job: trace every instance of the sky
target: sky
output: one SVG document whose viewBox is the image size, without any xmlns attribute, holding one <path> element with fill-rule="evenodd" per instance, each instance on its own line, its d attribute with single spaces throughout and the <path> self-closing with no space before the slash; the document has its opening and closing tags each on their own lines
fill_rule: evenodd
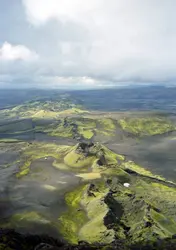
<svg viewBox="0 0 176 250">
<path fill-rule="evenodd" d="M 79 89 L 147 84 L 176 84 L 176 0 L 119 0 L 0 0 L 0 88 L 16 88 L 35 87 L 50 88 Z"/>
</svg>

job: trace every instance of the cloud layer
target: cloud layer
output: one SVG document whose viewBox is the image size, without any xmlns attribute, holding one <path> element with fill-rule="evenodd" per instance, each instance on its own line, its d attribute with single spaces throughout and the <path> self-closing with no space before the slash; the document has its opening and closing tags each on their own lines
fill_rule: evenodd
<svg viewBox="0 0 176 250">
<path fill-rule="evenodd" d="M 142 83 L 149 83 L 176 82 L 176 18 L 175 14 L 176 10 L 176 4 L 175 0 L 149 0 L 147 1 L 135 0 L 40 0 L 21 0 L 20 5 L 23 16 L 21 23 L 25 24 L 28 40 L 21 36 L 20 32 L 15 34 L 18 37 L 16 45 L 11 45 L 11 41 L 8 41 L 2 45 L 0 55 L 1 59 L 7 58 L 11 60 L 21 59 L 25 62 L 16 67 L 16 77 L 15 81 L 29 78 L 28 81 L 34 84 L 47 86 L 47 84 L 55 86 L 81 86 L 90 87 L 106 85 L 116 85 Z M 11 66 L 3 66 L 3 75 L 7 75 Z M 25 72 L 25 75 L 20 75 L 18 70 Z M 30 65 L 26 65 L 26 61 L 30 61 Z M 30 73 L 28 77 L 27 69 Z"/>
<path fill-rule="evenodd" d="M 0 49 L 0 60 L 5 61 L 14 61 L 18 60 L 29 61 L 33 61 L 38 59 L 38 55 L 37 54 L 26 47 L 22 45 L 11 45 L 10 43 L 6 42 L 5 42 Z"/>
</svg>

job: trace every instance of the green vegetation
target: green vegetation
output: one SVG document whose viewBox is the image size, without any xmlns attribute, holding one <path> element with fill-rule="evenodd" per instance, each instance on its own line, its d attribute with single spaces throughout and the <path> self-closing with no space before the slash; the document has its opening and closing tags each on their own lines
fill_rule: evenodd
<svg viewBox="0 0 176 250">
<path fill-rule="evenodd" d="M 0 111 L 0 115 L 5 118 L 5 117 L 12 118 L 18 117 L 23 118 L 55 118 L 59 116 L 59 115 L 63 115 L 78 114 L 86 113 L 88 112 L 84 110 L 83 111 L 81 106 L 79 105 L 74 104 L 72 100 L 69 100 L 69 98 L 61 97 L 63 96 L 58 96 L 58 100 L 48 101 L 30 101 L 12 108 Z"/>
<path fill-rule="evenodd" d="M 92 119 L 84 118 L 80 118 L 82 119 L 75 120 L 74 118 L 73 123 L 77 125 L 77 130 L 78 134 L 82 136 L 86 139 L 91 139 L 94 135 L 94 129 L 96 128 L 96 124 L 94 120 Z"/>
<path fill-rule="evenodd" d="M 46 132 L 50 135 L 53 136 L 57 136 L 64 137 L 68 138 L 73 137 L 73 127 L 69 124 L 68 123 L 66 127 L 64 124 L 65 124 L 64 120 L 60 120 L 60 124 L 56 126 L 52 127 L 51 128 L 51 129 L 47 131 L 48 130 L 43 130 Z"/>
<path fill-rule="evenodd" d="M 62 170 L 77 171 L 77 170 L 87 172 L 88 168 L 92 168 L 92 172 L 96 175 L 89 175 L 89 177 L 94 178 L 99 177 L 98 173 L 100 173 L 105 170 L 97 165 L 97 161 L 103 157 L 106 164 L 109 165 L 119 163 L 124 160 L 124 157 L 120 155 L 114 153 L 105 147 L 98 143 L 93 145 L 93 146 L 89 148 L 86 154 L 83 149 L 81 149 L 80 143 L 75 146 L 61 146 L 51 143 L 33 143 L 31 144 L 27 144 L 22 150 L 20 158 L 18 161 L 19 171 L 16 175 L 17 178 L 20 178 L 30 173 L 30 166 L 32 162 L 38 159 L 48 157 L 52 157 L 56 160 L 53 161 L 53 166 L 57 168 Z M 86 174 L 91 174 L 90 172 Z"/>
<path fill-rule="evenodd" d="M 56 101 L 43 101 L 29 102 L 6 110 L 0 111 L 1 117 L 8 119 L 0 125 L 0 132 L 5 137 L 0 140 L 2 149 L 7 146 L 10 148 L 4 153 L 13 152 L 14 148 L 19 154 L 19 158 L 7 166 L 16 165 L 20 169 L 16 176 L 18 178 L 22 178 L 31 173 L 31 178 L 36 174 L 40 175 L 41 166 L 32 169 L 32 162 L 38 159 L 52 157 L 53 161 L 52 166 L 63 171 L 68 171 L 80 178 L 80 186 L 75 188 L 70 192 L 66 193 L 65 198 L 67 209 L 59 218 L 57 223 L 49 220 L 42 215 L 34 211 L 15 214 L 10 218 L 9 226 L 20 228 L 37 223 L 55 228 L 61 232 L 65 239 L 73 243 L 76 243 L 81 240 L 91 243 L 98 242 L 109 244 L 116 238 L 121 239 L 125 239 L 131 243 L 169 237 L 176 233 L 176 191 L 174 183 L 166 181 L 163 177 L 156 175 L 122 155 L 114 153 L 106 147 L 94 141 L 100 137 L 106 143 L 112 139 L 122 140 L 127 138 L 130 133 L 138 137 L 155 135 L 165 133 L 176 129 L 175 125 L 161 116 L 152 116 L 146 115 L 145 117 L 126 114 L 104 114 L 96 112 L 88 112 L 68 98 L 60 95 Z M 75 146 L 62 146 L 52 143 L 35 141 L 35 133 L 44 133 L 48 136 L 59 137 L 57 141 L 65 139 L 66 144 L 75 140 Z M 52 196 L 59 190 L 51 183 L 45 182 L 45 175 L 44 180 L 41 185 L 43 191 L 51 191 Z M 23 135 L 31 135 L 30 139 L 30 143 L 21 143 L 19 138 Z M 129 182 L 129 187 L 123 184 Z M 57 185 L 59 181 L 56 176 Z M 61 184 L 65 184 L 65 182 L 60 181 Z M 14 118 L 12 121 L 8 118 Z M 77 144 L 76 141 L 82 141 Z M 139 138 L 136 139 L 140 142 Z"/>
<path fill-rule="evenodd" d="M 24 211 L 26 212 L 17 213 L 12 215 L 9 219 L 7 223 L 1 223 L 1 228 L 7 228 L 7 229 L 11 228 L 15 229 L 17 228 L 21 230 L 26 229 L 27 229 L 30 231 L 34 229 L 35 225 L 37 225 L 41 228 L 45 230 L 54 230 L 57 232 L 59 229 L 59 223 L 56 221 L 52 221 L 48 219 L 43 215 L 35 211 Z"/>
<path fill-rule="evenodd" d="M 100 179 L 101 178 L 101 174 L 99 173 L 94 172 L 90 173 L 86 173 L 78 174 L 75 176 L 83 178 L 85 180 L 89 180 Z"/>
<path fill-rule="evenodd" d="M 113 120 L 109 118 L 110 119 L 106 118 L 104 118 L 98 121 L 103 128 L 104 130 L 108 130 L 113 131 L 117 128 L 116 127 Z"/>
<path fill-rule="evenodd" d="M 11 222 L 14 223 L 18 223 L 25 226 L 26 223 L 29 222 L 40 222 L 42 224 L 48 224 L 50 223 L 49 220 L 47 220 L 41 216 L 41 215 L 36 212 L 32 211 L 33 212 L 26 212 L 18 214 L 14 214 L 11 218 Z"/>
<path fill-rule="evenodd" d="M 114 231 L 110 229 L 109 231 L 106 226 L 104 224 L 104 218 L 108 212 L 109 209 L 107 205 L 103 202 L 101 201 L 104 199 L 105 195 L 108 190 L 99 186 L 98 191 L 92 192 L 93 194 L 94 195 L 90 196 L 85 193 L 84 196 L 85 197 L 81 199 L 81 204 L 84 208 L 87 214 L 89 220 L 84 225 L 80 230 L 79 233 L 79 238 L 80 240 L 84 240 L 90 243 L 95 242 L 110 243 L 113 241 L 114 237 Z"/>
<path fill-rule="evenodd" d="M 141 175 L 150 177 L 155 178 L 157 178 L 159 180 L 164 180 L 166 179 L 162 177 L 154 174 L 152 173 L 148 170 L 136 164 L 135 162 L 131 161 L 126 161 L 128 162 L 124 162 L 122 165 L 122 167 L 123 167 L 128 170 L 128 169 L 133 171 Z"/>
<path fill-rule="evenodd" d="M 22 170 L 15 175 L 17 176 L 15 177 L 20 178 L 28 174 L 29 174 L 30 170 L 31 169 L 27 168 L 23 170 Z"/>
<path fill-rule="evenodd" d="M 102 147 L 104 151 L 105 157 L 107 160 L 108 163 L 109 161 L 109 164 L 117 163 L 117 160 L 122 161 L 126 160 L 125 159 L 125 157 L 123 155 L 117 154 L 107 148 L 103 146 Z"/>
<path fill-rule="evenodd" d="M 100 144 L 95 144 L 89 151 L 97 157 L 104 155 L 106 160 L 106 164 L 102 166 L 98 166 L 95 159 L 92 168 L 92 173 L 79 174 L 78 176 L 88 181 L 94 180 L 95 184 L 92 190 L 88 185 L 81 191 L 77 194 L 77 189 L 71 193 L 71 198 L 74 193 L 74 202 L 68 202 L 68 198 L 65 198 L 69 208 L 69 211 L 76 207 L 77 209 L 76 218 L 79 210 L 87 214 L 87 220 L 84 218 L 79 225 L 79 227 L 75 227 L 76 223 L 74 218 L 74 224 L 71 216 L 68 222 L 68 214 L 64 214 L 65 218 L 61 216 L 63 224 L 67 225 L 67 231 L 71 226 L 72 229 L 66 237 L 73 239 L 72 242 L 76 242 L 78 240 L 86 241 L 91 243 L 96 242 L 100 242 L 109 243 L 113 241 L 114 237 L 122 238 L 122 239 L 126 238 L 126 230 L 129 228 L 128 236 L 131 236 L 131 242 L 144 242 L 148 239 L 152 241 L 156 239 L 156 236 L 163 238 L 172 236 L 176 230 L 175 214 L 174 209 L 176 205 L 176 188 L 167 186 L 169 183 L 165 182 L 164 178 L 154 175 L 149 171 L 137 165 L 131 161 L 125 162 L 125 158 L 121 155 L 117 155 Z M 107 220 L 114 224 L 112 228 L 105 224 L 105 218 L 109 216 Z M 129 169 L 139 174 L 140 175 L 134 175 L 124 170 Z M 126 182 L 131 184 L 129 188 L 127 188 L 122 185 Z M 110 190 L 112 190 L 112 195 L 108 195 Z M 105 181 L 108 177 L 108 186 Z M 159 182 L 163 180 L 163 184 Z M 63 229 L 63 234 L 66 234 Z M 149 180 L 145 178 L 150 177 Z M 119 165 L 117 162 L 119 159 Z"/>
<path fill-rule="evenodd" d="M 157 222 L 157 226 L 164 232 L 165 232 L 165 237 L 168 237 L 173 235 L 176 231 L 176 223 L 172 220 L 174 219 L 169 219 L 169 217 L 165 217 L 164 215 L 160 213 L 155 211 L 156 210 L 151 209 L 151 217 L 156 224 Z"/>
<path fill-rule="evenodd" d="M 86 157 L 81 154 L 79 154 L 74 150 L 73 150 L 67 154 L 64 159 L 64 163 L 69 166 L 72 167 L 79 168 L 83 168 L 88 167 L 92 165 L 94 160 L 95 160 L 95 157 L 93 156 Z"/>
<path fill-rule="evenodd" d="M 121 124 L 122 129 L 126 131 L 139 136 L 143 136 L 161 134 L 171 131 L 176 130 L 176 127 L 172 122 L 161 117 L 147 117 L 143 118 L 130 118 L 120 119 L 119 122 L 120 126 Z"/>
<path fill-rule="evenodd" d="M 85 213 L 81 208 L 80 204 L 82 197 L 84 190 L 85 192 L 86 186 L 81 186 L 73 191 L 67 194 L 66 193 L 65 200 L 67 204 L 68 208 L 68 209 L 59 219 L 59 220 L 61 224 L 60 228 L 60 232 L 63 234 L 64 238 L 70 242 L 75 244 L 78 243 L 78 234 L 79 230 L 82 226 L 87 221 L 87 217 Z"/>
<path fill-rule="evenodd" d="M 89 113 L 89 111 L 80 109 L 78 108 L 72 108 L 70 109 L 69 109 L 59 112 L 59 115 L 67 115 L 78 114 L 82 114 Z"/>
<path fill-rule="evenodd" d="M 94 133 L 94 128 L 96 127 L 96 123 L 90 119 L 80 118 L 74 119 L 76 118 L 69 118 L 65 117 L 65 118 L 60 117 L 60 118 L 48 124 L 44 122 L 43 121 L 43 125 L 39 118 L 35 120 L 36 128 L 35 126 L 35 131 L 39 131 L 47 133 L 49 135 L 53 136 L 57 136 L 67 138 L 72 138 L 76 136 L 79 137 L 83 137 L 86 139 L 90 139 L 93 137 Z"/>
<path fill-rule="evenodd" d="M 68 146 L 59 146 L 55 144 L 49 143 L 48 144 L 44 143 L 34 143 L 29 145 L 22 150 L 21 157 L 19 161 L 20 163 L 20 167 L 19 165 L 20 170 L 16 175 L 17 178 L 20 178 L 26 175 L 30 172 L 30 166 L 33 161 L 41 158 L 48 157 L 52 157 L 58 160 L 64 158 L 65 154 L 70 150 L 70 147 Z"/>
<path fill-rule="evenodd" d="M 61 222 L 61 231 L 63 235 L 66 239 L 72 243 L 78 243 L 78 240 L 85 240 L 88 242 L 105 242 L 107 243 L 112 242 L 114 235 L 112 230 L 107 230 L 103 222 L 103 217 L 108 213 L 108 208 L 106 204 L 101 202 L 101 201 L 105 194 L 105 190 L 101 191 L 99 186 L 99 191 L 93 194 L 97 197 L 92 196 L 92 197 L 88 196 L 87 192 L 88 186 L 86 185 L 78 188 L 71 192 L 66 195 L 65 199 L 68 206 L 68 211 L 63 214 L 59 219 Z"/>
<path fill-rule="evenodd" d="M 132 202 L 131 200 L 126 196 L 120 198 L 123 202 L 125 206 L 125 211 L 122 219 L 127 225 L 131 227 L 130 233 L 134 241 L 146 241 L 146 238 L 150 240 L 154 240 L 157 236 L 161 238 L 168 237 L 175 232 L 176 228 L 176 224 L 174 221 L 174 216 L 173 209 L 176 203 L 176 193 L 174 189 L 169 187 L 165 186 L 168 191 L 164 193 L 159 187 L 161 187 L 164 185 L 157 183 L 158 189 L 154 187 L 155 183 L 148 183 L 142 180 L 138 179 L 136 184 L 133 183 L 131 189 L 130 189 L 135 198 Z M 160 223 L 164 220 L 165 218 L 165 223 Z M 138 231 L 137 228 L 142 228 Z M 147 226 L 147 222 L 149 226 Z"/>
<path fill-rule="evenodd" d="M 80 135 L 81 135 L 86 139 L 91 139 L 93 137 L 94 133 L 91 131 L 82 127 L 79 127 L 78 131 Z"/>
</svg>

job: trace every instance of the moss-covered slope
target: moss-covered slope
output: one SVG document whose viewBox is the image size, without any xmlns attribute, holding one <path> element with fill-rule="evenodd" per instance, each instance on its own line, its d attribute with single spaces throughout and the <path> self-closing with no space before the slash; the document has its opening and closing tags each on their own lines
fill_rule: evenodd
<svg viewBox="0 0 176 250">
<path fill-rule="evenodd" d="M 150 240 L 153 241 L 157 238 L 163 238 L 172 237 L 176 231 L 176 184 L 168 182 L 162 177 L 156 176 L 137 165 L 135 172 L 135 162 L 126 162 L 122 156 L 116 155 L 104 147 L 99 145 L 88 145 L 89 149 L 87 157 L 90 161 L 89 163 L 92 168 L 92 172 L 96 171 L 101 174 L 101 178 L 93 181 L 89 181 L 86 185 L 82 186 L 78 189 L 66 195 L 66 202 L 68 206 L 68 211 L 63 214 L 60 218 L 62 224 L 61 231 L 66 238 L 74 243 L 79 240 L 84 240 L 91 243 L 96 242 L 101 242 L 108 243 L 112 242 L 117 238 L 125 239 L 131 243 Z M 79 144 L 76 149 L 83 150 Z M 124 186 L 125 183 L 129 183 L 129 187 Z M 76 162 L 82 161 L 76 157 Z M 110 157 L 107 159 L 106 153 Z M 69 165 L 74 167 L 73 163 Z M 95 159 L 90 158 L 96 156 Z M 92 160 L 95 163 L 92 165 Z M 73 226 L 68 227 L 68 224 Z M 73 216 L 74 220 L 72 221 Z"/>
<path fill-rule="evenodd" d="M 161 134 L 172 131 L 176 130 L 176 126 L 169 120 L 166 119 L 162 117 L 153 117 L 147 116 L 145 117 L 140 117 L 130 118 L 120 119 L 119 122 L 120 126 L 121 124 L 122 129 L 126 131 L 135 135 L 142 136 L 149 136 L 154 135 Z"/>
</svg>

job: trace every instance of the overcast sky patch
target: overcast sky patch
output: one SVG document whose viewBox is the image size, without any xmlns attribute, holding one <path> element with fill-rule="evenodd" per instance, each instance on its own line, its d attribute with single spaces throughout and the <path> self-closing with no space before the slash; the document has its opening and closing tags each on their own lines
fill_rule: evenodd
<svg viewBox="0 0 176 250">
<path fill-rule="evenodd" d="M 74 88 L 80 86 L 92 88 L 99 86 L 118 86 L 118 85 L 151 83 L 152 84 L 171 83 L 176 84 L 176 74 L 176 4 L 176 0 L 150 0 L 146 1 L 136 0 L 37 0 L 16 0 L 12 2 L 11 0 L 0 0 L 0 13 L 2 17 L 2 21 L 0 25 L 0 75 L 1 79 L 0 84 L 1 87 L 13 83 L 13 87 L 20 84 L 23 85 L 22 79 L 25 79 L 25 84 L 29 86 L 37 86 L 49 87 L 53 86 L 58 87 Z"/>
</svg>

